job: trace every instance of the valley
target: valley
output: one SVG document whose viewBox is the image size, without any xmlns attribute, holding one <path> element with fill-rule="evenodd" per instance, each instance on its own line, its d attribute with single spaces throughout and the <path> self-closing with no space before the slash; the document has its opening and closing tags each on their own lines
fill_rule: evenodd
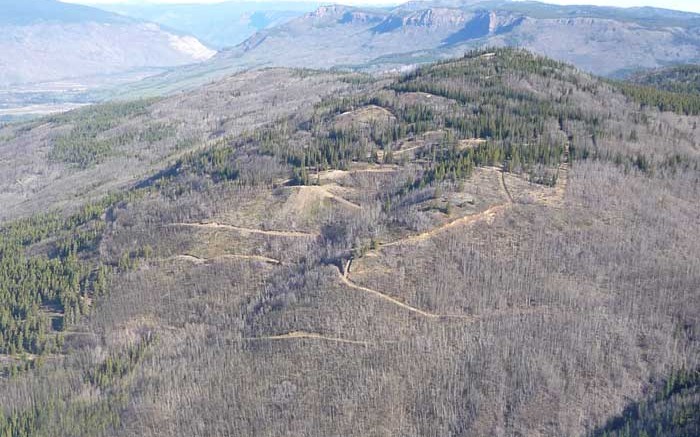
<svg viewBox="0 0 700 437">
<path fill-rule="evenodd" d="M 60 112 L 73 108 L 80 104 L 104 101 L 104 92 L 163 72 L 166 68 L 202 62 L 214 56 L 216 52 L 192 36 L 177 30 L 165 29 L 156 24 L 104 11 L 96 8 L 50 0 L 35 0 L 20 2 L 13 0 L 0 0 L 0 121 Z"/>
<path fill-rule="evenodd" d="M 549 5 L 544 3 L 501 0 L 413 2 L 403 5 L 378 7 L 327 5 L 302 2 L 218 3 L 205 5 L 105 4 L 94 7 L 71 5 L 51 0 L 33 0 L 16 7 L 16 0 L 1 0 L 8 13 L 0 21 L 2 27 L 0 77 L 0 121 L 34 117 L 46 111 L 62 111 L 76 104 L 172 96 L 246 70 L 272 67 L 330 69 L 388 75 L 401 74 L 428 63 L 458 57 L 473 49 L 488 47 L 518 47 L 574 65 L 587 72 L 618 79 L 633 76 L 647 70 L 698 62 L 700 15 L 663 9 Z M 17 93 L 17 87 L 54 85 L 73 81 L 78 87 L 61 87 L 45 93 Z"/>
</svg>

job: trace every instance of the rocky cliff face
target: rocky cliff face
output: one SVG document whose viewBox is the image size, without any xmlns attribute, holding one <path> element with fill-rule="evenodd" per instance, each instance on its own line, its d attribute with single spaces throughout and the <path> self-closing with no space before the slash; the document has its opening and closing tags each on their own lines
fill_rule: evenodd
<svg viewBox="0 0 700 437">
<path fill-rule="evenodd" d="M 584 70 L 600 75 L 617 76 L 641 69 L 658 67 L 678 63 L 690 63 L 700 61 L 700 15 L 648 8 L 619 9 L 588 6 L 556 6 L 533 2 L 512 2 L 504 0 L 438 0 L 430 2 L 410 2 L 392 9 L 327 6 L 278 26 L 260 31 L 238 46 L 223 51 L 206 63 L 169 72 L 167 76 L 151 79 L 134 87 L 134 92 L 181 89 L 204 83 L 242 69 L 275 66 L 321 68 L 339 67 L 375 71 L 403 71 L 419 64 L 462 55 L 467 51 L 479 47 L 516 46 L 571 63 Z"/>
<path fill-rule="evenodd" d="M 245 65 L 255 64 L 324 67 L 365 64 L 384 66 L 409 63 L 416 58 L 428 60 L 457 55 L 476 46 L 518 46 L 575 64 L 583 69 L 602 75 L 615 75 L 626 71 L 700 59 L 700 16 L 681 13 L 651 13 L 647 8 L 630 10 L 588 7 L 558 7 L 535 3 L 505 2 L 471 2 L 463 3 L 442 1 L 438 3 L 416 2 L 390 9 L 361 9 L 342 6 L 323 7 L 285 25 L 260 32 L 242 45 L 221 55 L 219 59 Z"/>
</svg>

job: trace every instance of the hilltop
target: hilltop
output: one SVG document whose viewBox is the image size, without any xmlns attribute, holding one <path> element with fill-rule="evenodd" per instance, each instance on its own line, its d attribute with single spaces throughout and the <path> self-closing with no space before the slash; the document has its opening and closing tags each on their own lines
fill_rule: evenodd
<svg viewBox="0 0 700 437">
<path fill-rule="evenodd" d="M 87 109 L 2 130 L 2 148 L 43 135 L 45 145 L 21 158 L 78 174 L 149 163 L 129 181 L 114 179 L 109 196 L 100 198 L 88 184 L 59 191 L 76 194 L 69 203 L 26 196 L 0 231 L 0 295 L 7 310 L 0 312 L 0 351 L 7 370 L 0 382 L 0 430 L 15 435 L 87 436 L 266 435 L 601 435 L 628 427 L 686 435 L 697 435 L 698 303 L 700 246 L 696 237 L 698 211 L 698 99 L 597 79 L 571 66 L 515 49 L 476 51 L 393 78 L 302 70 L 268 70 L 233 76 L 178 97 Z M 172 132 L 153 141 L 134 130 L 132 123 L 173 118 Z M 107 143 L 87 156 L 75 153 L 63 140 L 86 133 Z M 185 120 L 202 120 L 196 141 L 178 144 L 184 133 L 172 112 L 178 108 Z M 270 83 L 268 93 L 254 100 L 250 86 Z M 258 112 L 276 111 L 274 117 L 257 119 Z M 65 208 L 49 215 L 40 212 L 57 205 Z M 235 122 L 251 107 L 251 120 Z"/>
</svg>

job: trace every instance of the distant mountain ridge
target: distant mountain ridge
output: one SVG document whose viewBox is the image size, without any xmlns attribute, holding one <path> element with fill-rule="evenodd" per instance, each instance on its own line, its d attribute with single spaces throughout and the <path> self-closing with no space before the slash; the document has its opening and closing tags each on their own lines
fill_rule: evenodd
<svg viewBox="0 0 700 437">
<path fill-rule="evenodd" d="M 488 1 L 438 1 L 434 2 L 412 2 L 389 10 L 358 8 L 340 6 L 324 7 L 279 27 L 262 31 L 235 49 L 224 52 L 220 56 L 251 58 L 267 64 L 288 63 L 302 58 L 303 64 L 324 67 L 346 64 L 399 64 L 413 57 L 439 58 L 457 55 L 469 48 L 480 45 L 507 46 L 521 46 L 542 54 L 573 63 L 581 68 L 601 75 L 616 75 L 635 68 L 653 68 L 672 63 L 686 62 L 700 58 L 700 15 L 652 8 L 625 9 L 588 6 L 557 6 L 534 2 Z M 292 52 L 294 57 L 277 61 L 266 53 L 274 53 L 275 59 Z M 325 54 L 314 61 L 311 54 L 319 51 Z"/>
<path fill-rule="evenodd" d="M 588 6 L 561 6 L 529 1 L 485 0 L 437 0 L 428 2 L 414 1 L 390 8 L 357 7 L 334 5 L 323 6 L 283 24 L 259 31 L 235 47 L 222 50 L 212 59 L 202 64 L 175 69 L 133 85 L 124 95 L 159 94 L 195 86 L 243 69 L 280 66 L 289 67 L 354 69 L 369 71 L 401 71 L 423 63 L 460 56 L 473 48 L 515 46 L 571 64 L 594 74 L 613 77 L 624 77 L 633 72 L 676 64 L 693 63 L 700 60 L 700 15 L 672 10 L 649 8 L 623 8 Z"/>
<path fill-rule="evenodd" d="M 173 31 L 167 31 L 155 24 L 129 18 L 90 7 L 63 3 L 52 0 L 35 0 L 19 2 L 7 0 L 0 0 L 0 87 L 29 83 L 51 81 L 112 74 L 150 67 L 169 67 L 203 61 L 212 57 L 216 53 L 191 36 Z"/>
</svg>

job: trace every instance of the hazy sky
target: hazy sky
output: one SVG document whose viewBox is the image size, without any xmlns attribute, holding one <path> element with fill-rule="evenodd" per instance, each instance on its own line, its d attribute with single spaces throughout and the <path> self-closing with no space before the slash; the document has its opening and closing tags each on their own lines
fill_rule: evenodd
<svg viewBox="0 0 700 437">
<path fill-rule="evenodd" d="M 569 4 L 592 4 L 608 6 L 628 7 L 637 6 L 651 6 L 696 12 L 700 13 L 700 0 L 547 0 L 546 3 Z M 146 1 L 140 0 L 62 0 L 67 2 L 88 4 L 111 3 L 216 3 L 222 0 L 150 0 Z M 382 0 L 313 0 L 323 3 L 360 4 L 373 4 L 402 3 L 402 1 Z"/>
</svg>

